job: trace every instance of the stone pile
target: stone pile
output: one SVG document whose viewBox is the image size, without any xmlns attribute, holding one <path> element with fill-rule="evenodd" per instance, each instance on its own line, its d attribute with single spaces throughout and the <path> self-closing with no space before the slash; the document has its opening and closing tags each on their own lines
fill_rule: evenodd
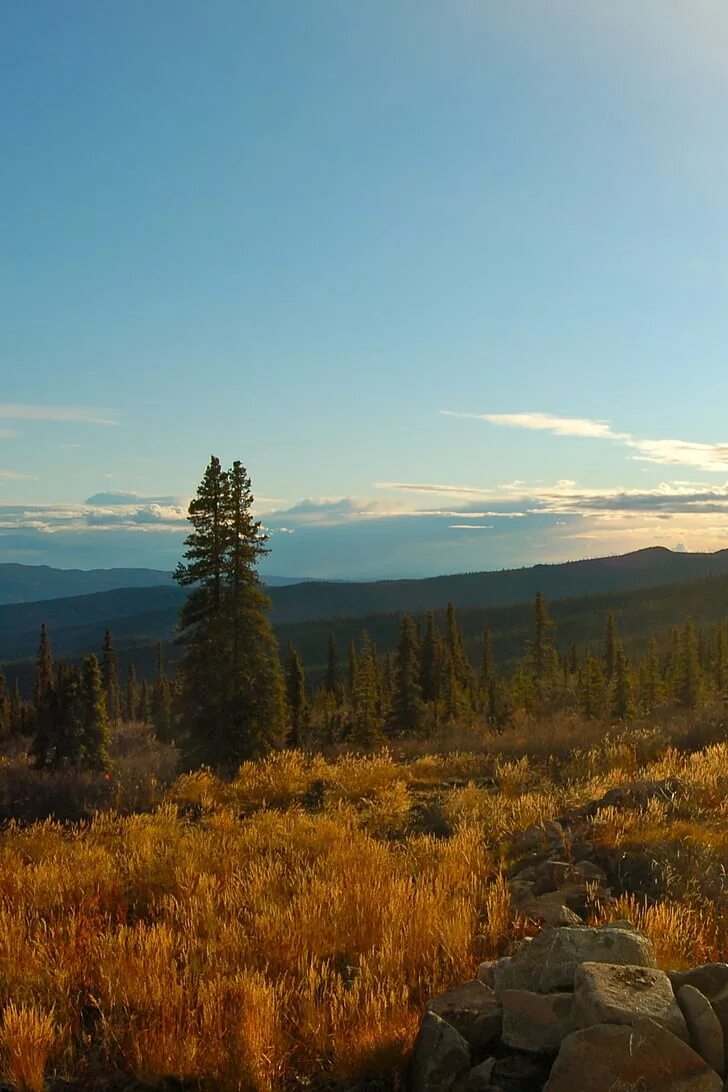
<svg viewBox="0 0 728 1092">
<path fill-rule="evenodd" d="M 545 928 L 532 940 L 523 942 L 513 956 L 480 966 L 478 978 L 431 1000 L 423 1018 L 410 1065 L 409 1086 L 412 1092 L 660 1092 L 726 1092 L 725 1045 L 728 1040 L 728 964 L 711 964 L 682 973 L 658 971 L 650 940 L 626 921 L 599 927 L 572 925 Z"/>
</svg>

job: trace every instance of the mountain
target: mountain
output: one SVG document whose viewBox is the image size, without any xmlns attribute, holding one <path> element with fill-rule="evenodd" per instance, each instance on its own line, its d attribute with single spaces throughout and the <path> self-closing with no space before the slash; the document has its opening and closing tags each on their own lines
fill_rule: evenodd
<svg viewBox="0 0 728 1092">
<path fill-rule="evenodd" d="M 656 547 L 618 556 L 508 570 L 461 574 L 414 580 L 382 581 L 367 583 L 337 583 L 311 582 L 271 590 L 273 623 L 303 622 L 318 619 L 408 612 L 416 614 L 444 607 L 450 601 L 458 608 L 499 606 L 532 600 L 539 590 L 550 600 L 610 591 L 617 592 L 728 573 L 728 549 L 712 553 L 682 553 Z"/>
<path fill-rule="evenodd" d="M 351 584 L 314 583 L 268 589 L 274 604 L 273 621 L 283 645 L 291 639 L 299 648 L 309 670 L 322 665 L 329 630 L 333 628 L 343 657 L 347 644 L 366 628 L 382 651 L 394 647 L 400 614 L 407 611 L 422 617 L 430 609 L 442 611 L 450 599 L 455 603 L 473 657 L 486 612 L 493 628 L 496 654 L 505 659 L 518 655 L 530 630 L 532 598 L 539 589 L 545 594 L 559 627 L 559 640 L 600 640 L 604 613 L 611 608 L 624 616 L 624 624 L 636 635 L 675 624 L 691 613 L 698 624 L 728 615 L 728 550 L 713 554 L 680 554 L 657 548 L 612 558 L 491 573 L 466 574 L 425 580 Z M 35 656 L 41 622 L 47 622 L 56 655 L 72 657 L 100 647 L 105 627 L 111 628 L 119 651 L 149 648 L 158 640 L 170 641 L 186 592 L 175 585 L 168 587 L 127 588 L 53 600 L 0 606 L 0 662 L 29 660 Z"/>
<path fill-rule="evenodd" d="M 34 566 L 12 563 L 0 563 L 0 604 L 24 603 L 103 592 L 117 588 L 156 587 L 171 586 L 174 582 L 171 573 L 158 570 L 139 568 L 121 568 L 86 570 L 70 570 L 53 568 L 48 566 Z"/>
</svg>

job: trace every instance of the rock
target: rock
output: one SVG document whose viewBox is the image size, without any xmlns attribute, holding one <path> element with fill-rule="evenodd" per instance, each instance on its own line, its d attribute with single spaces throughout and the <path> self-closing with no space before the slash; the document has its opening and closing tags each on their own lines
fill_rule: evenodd
<svg viewBox="0 0 728 1092">
<path fill-rule="evenodd" d="M 477 979 L 461 984 L 430 1000 L 427 1005 L 427 1009 L 445 1020 L 461 1034 L 472 1048 L 481 1050 L 500 1034 L 502 1018 L 501 1008 L 496 1000 L 493 990 Z"/>
<path fill-rule="evenodd" d="M 575 1029 L 572 994 L 566 993 L 541 994 L 524 990 L 508 990 L 503 993 L 503 1019 L 502 1042 L 511 1048 L 531 1053 L 557 1053 L 562 1039 Z"/>
<path fill-rule="evenodd" d="M 724 1036 L 724 1042 L 728 1045 L 728 986 L 715 996 L 709 999 L 712 1007 L 718 1018 L 722 1028 Z"/>
<path fill-rule="evenodd" d="M 722 1080 L 691 1047 L 651 1020 L 641 1019 L 632 1026 L 600 1024 L 575 1032 L 565 1038 L 542 1092 L 617 1092 L 637 1092 L 722 1092 Z"/>
<path fill-rule="evenodd" d="M 583 813 L 586 817 L 590 817 L 602 808 L 611 807 L 618 809 L 630 808 L 635 809 L 644 807 L 651 799 L 655 798 L 670 802 L 678 795 L 685 790 L 685 784 L 680 778 L 672 777 L 661 781 L 655 780 L 643 780 L 627 783 L 609 790 L 602 798 L 587 805 Z"/>
<path fill-rule="evenodd" d="M 486 986 L 493 989 L 494 985 L 494 973 L 495 967 L 498 961 L 493 960 L 481 962 L 477 971 L 476 978 Z M 509 959 L 511 957 L 504 957 Z"/>
<path fill-rule="evenodd" d="M 576 1026 L 583 1028 L 596 1024 L 632 1024 L 639 1018 L 649 1018 L 685 1042 L 689 1042 L 690 1038 L 684 1017 L 675 999 L 669 978 L 663 971 L 647 967 L 586 962 L 577 968 L 574 979 L 574 1011 Z"/>
<path fill-rule="evenodd" d="M 467 1043 L 457 1030 L 435 1013 L 428 1011 L 423 1017 L 414 1046 L 410 1064 L 408 1084 L 411 1092 L 448 1092 L 469 1072 L 471 1065 L 470 1052 Z"/>
<path fill-rule="evenodd" d="M 512 1054 L 497 1060 L 493 1070 L 492 1084 L 504 1092 L 541 1092 L 542 1088 L 550 1070 L 551 1058 L 545 1056 L 541 1057 L 534 1055 Z"/>
<path fill-rule="evenodd" d="M 580 917 L 565 904 L 564 896 L 559 891 L 541 895 L 517 906 L 520 913 L 531 920 L 539 922 L 546 926 L 558 927 L 578 925 L 582 924 Z"/>
<path fill-rule="evenodd" d="M 725 1043 L 723 1030 L 719 1019 L 706 996 L 694 986 L 685 983 L 678 991 L 677 999 L 686 1022 L 693 1047 L 713 1069 L 721 1075 L 725 1077 Z"/>
<path fill-rule="evenodd" d="M 499 961 L 494 970 L 494 989 L 498 1000 L 505 989 L 524 989 L 544 993 L 573 987 L 576 967 L 583 962 L 597 962 L 655 967 L 655 957 L 651 942 L 642 934 L 622 929 L 574 926 L 561 928 L 545 929 L 528 944 L 520 947 L 509 962 Z"/>
<path fill-rule="evenodd" d="M 563 841 L 564 832 L 562 827 L 557 821 L 548 820 L 540 825 L 534 825 L 518 833 L 514 836 L 512 844 L 515 852 L 521 854 L 539 850 L 555 843 L 559 843 Z"/>
<path fill-rule="evenodd" d="M 526 881 L 516 878 L 509 883 L 509 888 L 514 905 L 518 907 L 532 900 L 535 895 L 535 886 L 533 882 Z"/>
<path fill-rule="evenodd" d="M 572 870 L 572 874 L 577 876 L 587 882 L 596 882 L 601 885 L 606 885 L 607 881 L 607 876 L 605 871 L 599 866 L 588 860 L 581 860 L 574 864 Z"/>
<path fill-rule="evenodd" d="M 728 963 L 709 963 L 684 972 L 669 971 L 669 975 L 676 995 L 683 985 L 690 985 L 696 988 L 710 1000 L 715 998 L 728 987 Z"/>
<path fill-rule="evenodd" d="M 491 1080 L 496 1060 L 494 1057 L 490 1057 L 471 1070 L 460 1088 L 464 1092 L 487 1092 L 487 1090 L 492 1088 Z"/>
</svg>

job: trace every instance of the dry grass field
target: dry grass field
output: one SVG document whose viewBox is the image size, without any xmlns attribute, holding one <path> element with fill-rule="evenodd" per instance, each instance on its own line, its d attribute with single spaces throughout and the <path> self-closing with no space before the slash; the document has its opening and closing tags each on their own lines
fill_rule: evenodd
<svg viewBox="0 0 728 1092">
<path fill-rule="evenodd" d="M 232 784 L 203 771 L 179 778 L 156 811 L 125 816 L 103 811 L 84 824 L 7 825 L 0 835 L 0 1046 L 4 1076 L 20 1089 L 38 1090 L 55 1074 L 77 1079 L 82 1088 L 118 1072 L 155 1082 L 170 1074 L 219 1090 L 266 1089 L 315 1083 L 346 1086 L 368 1075 L 396 1087 L 427 995 L 472 976 L 479 960 L 504 953 L 527 926 L 512 908 L 504 877 L 515 832 L 600 798 L 610 788 L 639 779 L 681 778 L 681 795 L 632 808 L 603 807 L 585 821 L 590 836 L 618 859 L 643 861 L 644 884 L 635 883 L 609 911 L 595 903 L 594 918 L 629 916 L 652 936 L 662 966 L 682 966 L 728 955 L 726 869 L 728 861 L 728 744 L 718 742 L 692 750 L 674 747 L 675 733 L 649 726 L 609 734 L 575 721 L 492 737 L 470 752 L 326 758 L 288 751 L 243 767 Z"/>
</svg>

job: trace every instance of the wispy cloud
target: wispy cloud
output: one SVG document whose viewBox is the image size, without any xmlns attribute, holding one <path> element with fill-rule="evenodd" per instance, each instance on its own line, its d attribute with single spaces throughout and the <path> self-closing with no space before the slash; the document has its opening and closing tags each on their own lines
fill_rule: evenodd
<svg viewBox="0 0 728 1092">
<path fill-rule="evenodd" d="M 545 431 L 557 436 L 586 438 L 605 440 L 621 444 L 637 452 L 632 458 L 661 465 L 677 465 L 690 466 L 708 472 L 728 473 L 728 441 L 713 444 L 679 439 L 647 439 L 614 430 L 608 422 L 581 418 L 562 417 L 546 413 L 534 412 L 502 414 L 462 412 L 443 410 L 442 415 L 484 421 L 491 424 L 534 431 Z"/>
<path fill-rule="evenodd" d="M 76 422 L 92 424 L 108 427 L 114 427 L 119 423 L 111 418 L 107 411 L 97 408 L 78 406 L 55 406 L 40 404 L 12 403 L 0 403 L 0 420 L 10 420 Z"/>
<path fill-rule="evenodd" d="M 0 480 L 35 480 L 34 476 L 26 473 L 10 470 L 4 470 L 0 469 Z"/>
</svg>

